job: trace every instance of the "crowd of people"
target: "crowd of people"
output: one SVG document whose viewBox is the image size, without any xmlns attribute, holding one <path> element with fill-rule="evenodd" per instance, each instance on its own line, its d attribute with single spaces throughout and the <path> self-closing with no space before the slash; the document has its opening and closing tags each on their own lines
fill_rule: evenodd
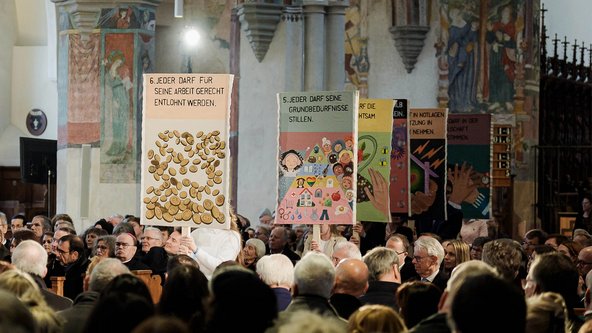
<svg viewBox="0 0 592 333">
<path fill-rule="evenodd" d="M 417 234 L 401 216 L 393 216 L 391 223 L 360 222 L 353 226 L 321 225 L 315 238 L 310 225 L 275 225 L 272 211 L 264 209 L 253 227 L 246 217 L 233 213 L 230 230 L 199 228 L 186 235 L 178 228 L 143 225 L 138 217 L 115 215 L 98 221 L 80 233 L 68 215 L 60 213 L 52 218 L 40 215 L 33 217 L 29 223 L 23 214 L 9 218 L 0 212 L 0 332 L 288 332 L 463 332 L 592 332 L 592 278 L 592 237 L 587 230 L 591 223 L 588 214 L 582 214 L 572 237 L 548 233 L 539 229 L 528 230 L 520 242 L 501 233 L 496 225 L 483 220 L 461 220 L 460 225 L 446 225 L 444 234 L 427 232 Z M 156 300 L 145 283 L 134 273 L 144 269 L 161 278 L 163 290 Z M 64 277 L 63 291 L 56 293 L 51 288 L 57 277 Z M 456 237 L 446 239 L 452 230 L 456 230 Z"/>
</svg>

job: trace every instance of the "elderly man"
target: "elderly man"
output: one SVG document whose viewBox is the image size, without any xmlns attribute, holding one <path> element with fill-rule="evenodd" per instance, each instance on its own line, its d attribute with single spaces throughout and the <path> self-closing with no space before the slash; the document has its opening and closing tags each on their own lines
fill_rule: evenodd
<svg viewBox="0 0 592 333">
<path fill-rule="evenodd" d="M 33 218 L 31 224 L 31 229 L 35 234 L 35 235 L 39 241 L 42 237 L 45 232 L 53 231 L 52 230 L 51 220 L 47 217 L 43 215 L 38 215 L 34 217 Z"/>
<path fill-rule="evenodd" d="M 362 304 L 379 304 L 389 306 L 395 310 L 399 309 L 394 296 L 401 282 L 401 279 L 398 267 L 398 255 L 394 250 L 384 247 L 376 247 L 365 254 L 363 259 L 368 268 L 369 274 L 369 286 L 364 296 L 360 297 Z"/>
<path fill-rule="evenodd" d="M 131 270 L 149 270 L 150 268 L 135 257 L 134 256 L 136 252 L 137 248 L 136 244 L 137 244 L 136 238 L 132 234 L 128 233 L 122 233 L 117 236 L 115 246 L 115 256 L 126 266 Z"/>
<path fill-rule="evenodd" d="M 284 311 L 290 303 L 292 299 L 290 291 L 294 281 L 294 267 L 291 261 L 285 255 L 279 254 L 272 254 L 261 258 L 257 263 L 256 268 L 257 273 L 263 282 L 270 286 L 276 296 L 278 307 L 278 311 Z"/>
<path fill-rule="evenodd" d="M 294 297 L 292 301 L 285 311 L 291 313 L 301 310 L 317 312 L 325 316 L 333 317 L 338 317 L 339 315 L 333 306 L 329 302 L 330 295 L 335 282 L 335 269 L 326 255 L 311 251 L 301 260 L 297 263 L 294 269 L 294 288 L 293 293 Z"/>
<path fill-rule="evenodd" d="M 445 254 L 442 245 L 434 238 L 427 236 L 422 236 L 417 239 L 414 248 L 414 256 L 412 262 L 415 267 L 416 272 L 422 281 L 431 283 L 443 290 L 445 289 L 447 280 L 445 273 L 440 271 L 440 266 Z"/>
<path fill-rule="evenodd" d="M 269 240 L 269 248 L 270 254 L 284 254 L 294 263 L 300 260 L 300 256 L 296 254 L 296 253 L 289 249 L 288 242 L 288 234 L 286 229 L 282 226 L 276 226 L 271 232 Z"/>
<path fill-rule="evenodd" d="M 336 243 L 334 247 L 333 252 L 331 259 L 334 266 L 337 266 L 342 260 L 350 258 L 355 259 L 361 260 L 362 258 L 361 253 L 358 247 L 354 243 L 346 241 L 341 241 Z"/>
<path fill-rule="evenodd" d="M 592 270 L 592 246 L 591 246 L 583 248 L 580 252 L 579 251 L 577 262 L 577 267 L 580 275 L 584 278 L 585 278 L 588 273 Z"/>
<path fill-rule="evenodd" d="M 118 260 L 113 258 L 108 258 L 103 260 L 95 266 L 90 275 L 85 276 L 85 280 L 89 281 L 87 285 L 89 288 L 79 295 L 75 300 L 72 308 L 59 312 L 58 315 L 65 320 L 63 331 L 65 333 L 82 333 L 87 320 L 90 314 L 99 298 L 100 294 L 111 280 L 117 276 L 130 273 L 129 269 Z"/>
<path fill-rule="evenodd" d="M 83 276 L 89 263 L 84 253 L 84 247 L 82 239 L 80 237 L 73 235 L 65 235 L 59 239 L 57 249 L 58 254 L 57 258 L 61 265 L 65 267 L 65 276 L 66 280 L 64 284 L 64 296 L 74 300 L 83 290 Z"/>
<path fill-rule="evenodd" d="M 412 280 L 418 280 L 419 278 L 418 274 L 416 273 L 414 265 L 412 263 L 412 258 L 408 256 L 409 242 L 407 237 L 401 234 L 393 234 L 387 241 L 385 247 L 389 248 L 393 250 L 397 253 L 399 260 L 399 269 L 401 276 L 401 281 L 404 282 Z"/>
<path fill-rule="evenodd" d="M 33 240 L 25 240 L 18 245 L 14 250 L 12 257 L 12 263 L 19 269 L 31 275 L 38 286 L 47 303 L 53 310 L 57 311 L 64 310 L 72 306 L 72 300 L 59 296 L 48 290 L 46 285 L 43 279 L 47 272 L 47 263 L 48 255 L 44 248 L 37 242 Z"/>
<path fill-rule="evenodd" d="M 336 276 L 334 289 L 330 301 L 342 318 L 346 319 L 359 308 L 362 304 L 359 298 L 366 293 L 368 286 L 368 277 L 369 273 L 367 265 L 361 259 L 343 259 L 338 264 L 335 271 Z"/>
<path fill-rule="evenodd" d="M 142 234 L 141 238 L 142 250 L 143 255 L 141 261 L 151 269 L 154 274 L 165 274 L 168 260 L 167 251 L 163 248 L 162 235 L 161 231 L 157 228 L 153 227 L 147 227 Z"/>
<path fill-rule="evenodd" d="M 148 253 L 151 248 L 156 247 L 162 247 L 163 243 L 162 239 L 163 237 L 161 232 L 158 228 L 152 227 L 147 227 L 144 231 L 142 235 L 141 240 L 142 248 L 141 249 L 144 254 Z"/>
</svg>

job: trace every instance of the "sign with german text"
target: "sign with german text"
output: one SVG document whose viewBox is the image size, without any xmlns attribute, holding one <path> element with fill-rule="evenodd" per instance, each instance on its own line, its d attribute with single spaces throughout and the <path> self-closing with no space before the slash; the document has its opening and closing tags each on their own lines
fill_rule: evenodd
<svg viewBox="0 0 592 333">
<path fill-rule="evenodd" d="M 409 210 L 408 201 L 408 193 L 409 189 L 408 178 L 408 164 L 409 160 L 408 147 L 408 130 L 407 126 L 408 106 L 408 101 L 405 99 L 396 99 L 393 111 L 391 153 L 390 191 L 390 208 L 391 212 L 401 214 L 408 214 Z"/>
</svg>

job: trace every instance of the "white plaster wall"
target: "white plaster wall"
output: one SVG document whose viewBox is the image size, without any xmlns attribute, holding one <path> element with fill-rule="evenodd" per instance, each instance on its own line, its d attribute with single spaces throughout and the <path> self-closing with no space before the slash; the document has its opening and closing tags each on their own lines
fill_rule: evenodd
<svg viewBox="0 0 592 333">
<path fill-rule="evenodd" d="M 573 43 L 575 38 L 578 40 L 578 45 L 582 47 L 582 41 L 586 42 L 584 45 L 587 49 L 592 43 L 592 30 L 589 25 L 590 15 L 592 12 L 592 1 L 588 0 L 543 0 L 541 1 L 548 10 L 545 15 L 545 24 L 547 27 L 547 34 L 553 39 L 556 32 L 558 37 L 563 41 L 564 36 L 567 36 L 569 42 Z M 553 52 L 552 43 L 549 39 L 547 48 L 548 52 Z M 558 49 L 559 56 L 563 55 L 563 49 L 560 43 Z M 568 55 L 571 59 L 571 51 L 568 51 Z M 570 50 L 573 44 L 569 44 Z M 579 50 L 578 52 L 578 62 L 579 60 Z"/>
<path fill-rule="evenodd" d="M 10 124 L 12 73 L 12 48 L 15 43 L 16 37 L 15 21 L 16 13 L 14 1 L 0 1 L 0 88 L 0 134 Z M 0 155 L 0 161 L 7 157 Z"/>
<path fill-rule="evenodd" d="M 261 63 L 257 61 L 243 30 L 241 34 L 240 94 L 239 101 L 240 114 L 239 123 L 238 183 L 237 206 L 237 212 L 249 218 L 252 223 L 258 223 L 259 212 L 264 208 L 275 209 L 276 198 L 277 170 L 276 164 L 278 139 L 278 119 L 276 94 L 283 91 L 285 77 L 284 73 L 285 24 L 280 21 L 269 50 Z"/>
</svg>

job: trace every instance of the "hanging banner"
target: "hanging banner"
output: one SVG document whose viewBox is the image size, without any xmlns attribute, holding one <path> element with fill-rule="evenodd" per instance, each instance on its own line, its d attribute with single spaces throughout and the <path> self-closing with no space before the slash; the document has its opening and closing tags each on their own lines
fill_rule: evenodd
<svg viewBox="0 0 592 333">
<path fill-rule="evenodd" d="M 472 170 L 470 175 L 472 186 L 477 186 L 463 201 L 461 205 L 464 218 L 469 219 L 488 219 L 490 215 L 491 189 L 491 155 L 492 151 L 491 138 L 492 123 L 490 114 L 449 114 L 448 119 L 447 138 L 448 142 L 447 163 L 449 168 L 453 169 L 456 163 L 460 167 L 464 164 Z"/>
<path fill-rule="evenodd" d="M 389 182 L 391 165 L 390 159 L 392 132 L 393 128 L 392 123 L 394 100 L 378 99 L 361 99 L 359 104 L 358 125 L 358 165 L 357 194 L 356 198 L 357 206 L 357 221 L 389 222 L 390 216 Z"/>
<path fill-rule="evenodd" d="M 407 127 L 408 103 L 407 99 L 396 99 L 394 107 L 392 125 L 391 160 L 390 183 L 390 209 L 392 213 L 404 214 L 408 214 L 409 210 L 408 203 L 408 191 L 409 187 L 408 180 L 408 131 Z"/>
<path fill-rule="evenodd" d="M 410 188 L 409 205 L 411 214 L 415 215 L 416 219 L 445 221 L 446 217 L 446 128 L 447 109 L 411 109 L 409 113 L 409 180 Z M 421 215 L 420 219 L 417 215 Z"/>
<path fill-rule="evenodd" d="M 230 179 L 229 150 L 230 99 L 233 81 L 233 75 L 215 74 L 146 74 L 144 78 L 144 94 L 142 140 L 141 218 L 143 224 L 165 226 L 229 228 L 230 212 L 228 203 Z"/>
<path fill-rule="evenodd" d="M 278 191 L 276 217 L 275 222 L 281 224 L 353 224 L 356 216 L 355 198 L 357 179 L 356 141 L 357 135 L 358 92 L 328 92 L 278 93 L 279 116 Z"/>
</svg>

